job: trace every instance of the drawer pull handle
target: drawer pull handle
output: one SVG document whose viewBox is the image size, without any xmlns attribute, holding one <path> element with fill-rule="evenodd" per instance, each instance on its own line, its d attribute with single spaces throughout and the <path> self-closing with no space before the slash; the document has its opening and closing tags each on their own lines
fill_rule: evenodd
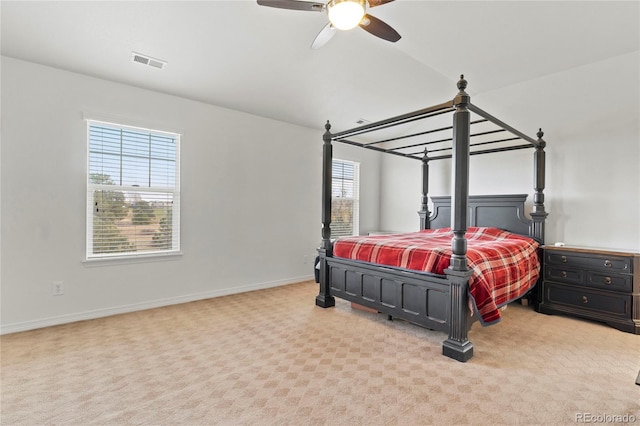
<svg viewBox="0 0 640 426">
<path fill-rule="evenodd" d="M 588 299 L 587 296 L 582 296 L 582 302 L 583 304 L 587 304 L 588 303 Z"/>
<path fill-rule="evenodd" d="M 609 268 L 612 267 L 612 262 L 609 260 L 605 260 L 604 262 L 604 266 Z"/>
<path fill-rule="evenodd" d="M 604 283 L 608 285 L 612 284 L 612 278 L 610 277 L 605 277 L 604 279 Z"/>
<path fill-rule="evenodd" d="M 568 277 L 567 276 L 567 272 L 566 271 L 562 271 L 561 273 L 561 277 L 564 278 Z"/>
<path fill-rule="evenodd" d="M 561 262 L 563 263 L 567 263 L 567 257 L 565 256 L 561 256 Z"/>
</svg>

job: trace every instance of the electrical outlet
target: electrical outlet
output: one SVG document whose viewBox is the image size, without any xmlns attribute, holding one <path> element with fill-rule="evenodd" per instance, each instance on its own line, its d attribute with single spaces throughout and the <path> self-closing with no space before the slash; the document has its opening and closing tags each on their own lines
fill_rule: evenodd
<svg viewBox="0 0 640 426">
<path fill-rule="evenodd" d="M 64 294 L 64 288 L 63 281 L 54 281 L 52 284 L 52 295 L 55 296 L 59 296 Z"/>
<path fill-rule="evenodd" d="M 303 263 L 306 264 L 308 263 L 308 256 L 306 255 L 304 255 L 303 259 Z"/>
</svg>

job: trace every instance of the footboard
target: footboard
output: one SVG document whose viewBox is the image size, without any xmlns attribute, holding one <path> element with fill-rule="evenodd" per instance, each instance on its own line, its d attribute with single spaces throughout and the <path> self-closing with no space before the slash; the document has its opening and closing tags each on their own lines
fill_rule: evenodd
<svg viewBox="0 0 640 426">
<path fill-rule="evenodd" d="M 362 262 L 338 258 L 326 258 L 329 271 L 328 276 L 328 286 L 332 295 L 376 310 L 382 313 L 431 329 L 445 332 L 449 332 L 450 305 L 450 284 L 446 277 L 433 274 L 387 268 Z"/>
</svg>

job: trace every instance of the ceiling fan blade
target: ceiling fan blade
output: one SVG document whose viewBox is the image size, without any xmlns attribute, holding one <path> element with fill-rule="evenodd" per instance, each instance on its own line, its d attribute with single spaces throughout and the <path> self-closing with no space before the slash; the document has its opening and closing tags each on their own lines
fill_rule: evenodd
<svg viewBox="0 0 640 426">
<path fill-rule="evenodd" d="M 372 16 L 366 13 L 359 26 L 363 29 L 373 35 L 388 41 L 393 42 L 398 41 L 401 37 L 399 33 L 390 26 L 381 20 Z"/>
<path fill-rule="evenodd" d="M 369 7 L 371 8 L 389 3 L 394 1 L 396 0 L 368 0 Z"/>
<path fill-rule="evenodd" d="M 312 43 L 311 46 L 312 49 L 318 49 L 326 44 L 334 35 L 336 32 L 335 26 L 334 28 L 331 23 L 328 23 L 318 34 Z"/>
<path fill-rule="evenodd" d="M 257 0 L 258 5 L 276 8 L 287 9 L 291 10 L 312 11 L 317 11 L 322 12 L 325 8 L 325 4 L 318 2 L 312 2 L 293 0 Z"/>
</svg>

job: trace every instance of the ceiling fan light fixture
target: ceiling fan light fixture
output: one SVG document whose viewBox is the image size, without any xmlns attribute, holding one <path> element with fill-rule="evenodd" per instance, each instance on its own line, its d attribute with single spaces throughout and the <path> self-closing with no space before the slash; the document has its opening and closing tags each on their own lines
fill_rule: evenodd
<svg viewBox="0 0 640 426">
<path fill-rule="evenodd" d="M 334 27 L 341 30 L 348 30 L 356 27 L 364 17 L 366 8 L 366 0 L 331 0 L 327 3 L 328 17 Z"/>
</svg>

